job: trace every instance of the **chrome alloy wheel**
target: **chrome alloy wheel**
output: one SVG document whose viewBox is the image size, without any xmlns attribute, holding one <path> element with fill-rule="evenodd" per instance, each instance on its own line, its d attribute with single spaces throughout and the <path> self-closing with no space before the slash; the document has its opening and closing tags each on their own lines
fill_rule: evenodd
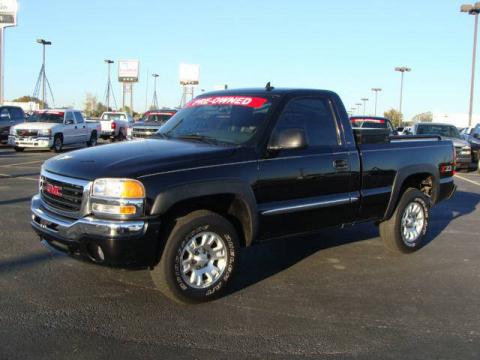
<svg viewBox="0 0 480 360">
<path fill-rule="evenodd" d="M 425 223 L 425 215 L 423 206 L 419 203 L 414 201 L 409 204 L 405 209 L 402 217 L 401 224 L 401 231 L 402 237 L 406 245 L 410 247 L 413 247 L 420 236 L 423 230 Z"/>
<path fill-rule="evenodd" d="M 184 282 L 193 288 L 200 289 L 206 288 L 218 281 L 224 272 L 227 264 L 227 248 L 223 239 L 218 234 L 211 232 L 201 232 L 188 240 L 181 252 L 180 265 L 181 274 Z"/>
</svg>

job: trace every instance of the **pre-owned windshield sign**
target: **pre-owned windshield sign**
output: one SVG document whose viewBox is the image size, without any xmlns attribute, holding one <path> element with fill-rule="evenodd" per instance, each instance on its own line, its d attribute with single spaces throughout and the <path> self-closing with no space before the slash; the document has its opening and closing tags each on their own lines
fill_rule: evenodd
<svg viewBox="0 0 480 360">
<path fill-rule="evenodd" d="M 196 99 L 193 100 L 186 105 L 186 107 L 207 106 L 215 106 L 230 105 L 243 106 L 255 108 L 259 108 L 267 102 L 267 99 L 258 97 L 232 96 L 219 96 L 215 97 L 208 97 Z"/>
</svg>

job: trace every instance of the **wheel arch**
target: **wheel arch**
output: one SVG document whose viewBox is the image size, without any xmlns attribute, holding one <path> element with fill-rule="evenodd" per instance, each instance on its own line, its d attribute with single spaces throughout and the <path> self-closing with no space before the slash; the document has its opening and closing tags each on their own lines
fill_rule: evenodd
<svg viewBox="0 0 480 360">
<path fill-rule="evenodd" d="M 418 165 L 414 165 L 404 168 L 397 172 L 395 177 L 389 202 L 384 216 L 384 220 L 390 218 L 393 214 L 402 195 L 407 188 L 412 187 L 422 190 L 422 183 L 427 180 L 431 185 L 431 191 L 430 198 L 433 205 L 437 202 L 439 186 L 439 171 L 433 164 L 420 164 Z"/>
<path fill-rule="evenodd" d="M 171 220 L 175 218 L 196 210 L 203 209 L 211 210 L 224 216 L 231 221 L 239 232 L 242 242 L 241 246 L 249 247 L 258 233 L 258 221 L 256 201 L 252 189 L 248 185 L 237 181 L 225 180 L 219 180 L 212 182 L 203 182 L 183 185 L 174 187 L 166 190 L 157 195 L 153 203 L 151 210 L 151 215 L 158 216 Z"/>
</svg>

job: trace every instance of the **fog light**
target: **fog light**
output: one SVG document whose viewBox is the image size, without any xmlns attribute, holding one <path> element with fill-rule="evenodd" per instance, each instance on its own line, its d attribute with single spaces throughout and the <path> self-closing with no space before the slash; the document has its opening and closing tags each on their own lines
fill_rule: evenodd
<svg viewBox="0 0 480 360">
<path fill-rule="evenodd" d="M 122 215 L 132 215 L 136 214 L 136 207 L 132 205 L 115 205 L 101 204 L 95 203 L 91 205 L 94 212 L 107 214 Z"/>
</svg>

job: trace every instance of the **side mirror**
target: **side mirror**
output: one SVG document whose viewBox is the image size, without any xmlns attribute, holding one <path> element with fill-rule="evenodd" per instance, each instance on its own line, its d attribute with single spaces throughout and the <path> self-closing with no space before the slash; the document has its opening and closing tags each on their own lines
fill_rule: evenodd
<svg viewBox="0 0 480 360">
<path fill-rule="evenodd" d="M 480 133 L 477 133 L 473 134 L 473 137 L 476 139 L 480 139 Z"/>
<path fill-rule="evenodd" d="M 70 119 L 71 120 L 65 120 L 65 125 L 70 125 L 74 124 L 74 121 Z"/>
<path fill-rule="evenodd" d="M 304 149 L 308 147 L 307 141 L 304 129 L 298 128 L 291 128 L 282 130 L 272 136 L 270 143 L 267 150 L 279 150 Z"/>
</svg>

